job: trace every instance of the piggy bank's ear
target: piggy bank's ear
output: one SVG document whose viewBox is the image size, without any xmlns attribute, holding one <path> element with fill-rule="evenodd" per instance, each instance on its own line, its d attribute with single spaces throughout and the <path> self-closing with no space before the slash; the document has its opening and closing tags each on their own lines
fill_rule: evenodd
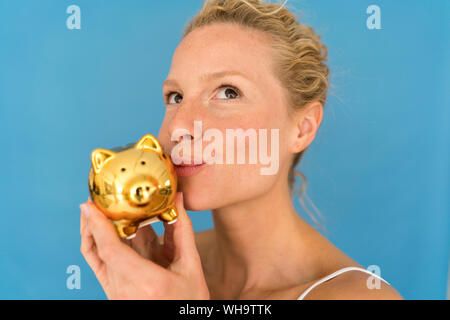
<svg viewBox="0 0 450 320">
<path fill-rule="evenodd" d="M 96 174 L 98 174 L 106 163 L 114 157 L 115 153 L 109 150 L 99 148 L 101 149 L 96 149 L 92 152 L 91 157 L 92 166 Z"/>
<path fill-rule="evenodd" d="M 135 148 L 142 151 L 155 151 L 161 154 L 162 150 L 161 146 L 158 141 L 154 136 L 150 134 L 146 134 L 136 143 Z"/>
</svg>

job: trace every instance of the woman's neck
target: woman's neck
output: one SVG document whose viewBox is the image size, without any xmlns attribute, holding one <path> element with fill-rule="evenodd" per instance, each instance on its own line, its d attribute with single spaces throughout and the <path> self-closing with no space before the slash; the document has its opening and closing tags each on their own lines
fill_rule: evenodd
<svg viewBox="0 0 450 320">
<path fill-rule="evenodd" d="M 231 296 L 238 296 L 243 293 L 258 290 L 268 290 L 272 287 L 288 287 L 299 280 L 300 275 L 306 276 L 309 268 L 311 259 L 301 259 L 301 257 L 308 257 L 309 247 L 308 240 L 313 231 L 309 225 L 298 216 L 290 198 L 288 184 L 279 184 L 263 195 L 240 203 L 211 211 L 214 223 L 214 233 L 210 259 L 216 281 L 228 291 Z"/>
</svg>

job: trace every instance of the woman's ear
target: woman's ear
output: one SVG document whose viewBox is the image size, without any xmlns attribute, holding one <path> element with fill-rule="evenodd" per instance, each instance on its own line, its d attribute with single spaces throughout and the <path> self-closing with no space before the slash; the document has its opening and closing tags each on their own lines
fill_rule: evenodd
<svg viewBox="0 0 450 320">
<path fill-rule="evenodd" d="M 295 114 L 295 125 L 296 123 L 295 129 L 296 135 L 294 139 L 294 144 L 291 151 L 294 153 L 300 152 L 307 148 L 314 139 L 316 135 L 318 129 L 321 123 L 323 115 L 323 107 L 321 103 L 317 101 L 313 101 L 304 107 Z"/>
</svg>

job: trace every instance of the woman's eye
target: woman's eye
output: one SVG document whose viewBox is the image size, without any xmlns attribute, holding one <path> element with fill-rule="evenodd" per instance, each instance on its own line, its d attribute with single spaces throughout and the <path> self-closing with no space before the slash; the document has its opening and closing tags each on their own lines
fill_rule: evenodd
<svg viewBox="0 0 450 320">
<path fill-rule="evenodd" d="M 172 93 L 167 94 L 167 98 L 168 104 L 177 104 L 181 103 L 182 99 L 182 96 L 175 92 L 170 92 Z M 174 97 L 176 98 L 173 98 Z"/>
<path fill-rule="evenodd" d="M 226 85 L 220 87 L 220 90 L 218 95 L 219 99 L 234 99 L 238 97 L 239 95 L 239 90 L 236 88 L 232 86 Z"/>
</svg>

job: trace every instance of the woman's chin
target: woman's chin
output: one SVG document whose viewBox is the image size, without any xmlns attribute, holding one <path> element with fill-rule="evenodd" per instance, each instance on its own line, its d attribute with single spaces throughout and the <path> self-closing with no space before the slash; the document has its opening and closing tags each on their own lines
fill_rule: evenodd
<svg viewBox="0 0 450 320">
<path fill-rule="evenodd" d="M 210 210 L 213 206 L 211 202 L 212 202 L 212 198 L 207 195 L 207 194 L 203 192 L 203 194 L 194 194 L 192 191 L 188 191 L 185 195 L 183 191 L 184 205 L 184 206 L 186 210 L 195 211 L 205 211 Z"/>
<path fill-rule="evenodd" d="M 178 186 L 178 191 L 183 192 L 184 206 L 186 210 L 196 211 L 200 211 L 209 210 L 212 208 L 215 196 L 210 193 L 214 190 L 209 186 L 207 181 L 194 181 L 193 177 L 179 179 Z"/>
</svg>

